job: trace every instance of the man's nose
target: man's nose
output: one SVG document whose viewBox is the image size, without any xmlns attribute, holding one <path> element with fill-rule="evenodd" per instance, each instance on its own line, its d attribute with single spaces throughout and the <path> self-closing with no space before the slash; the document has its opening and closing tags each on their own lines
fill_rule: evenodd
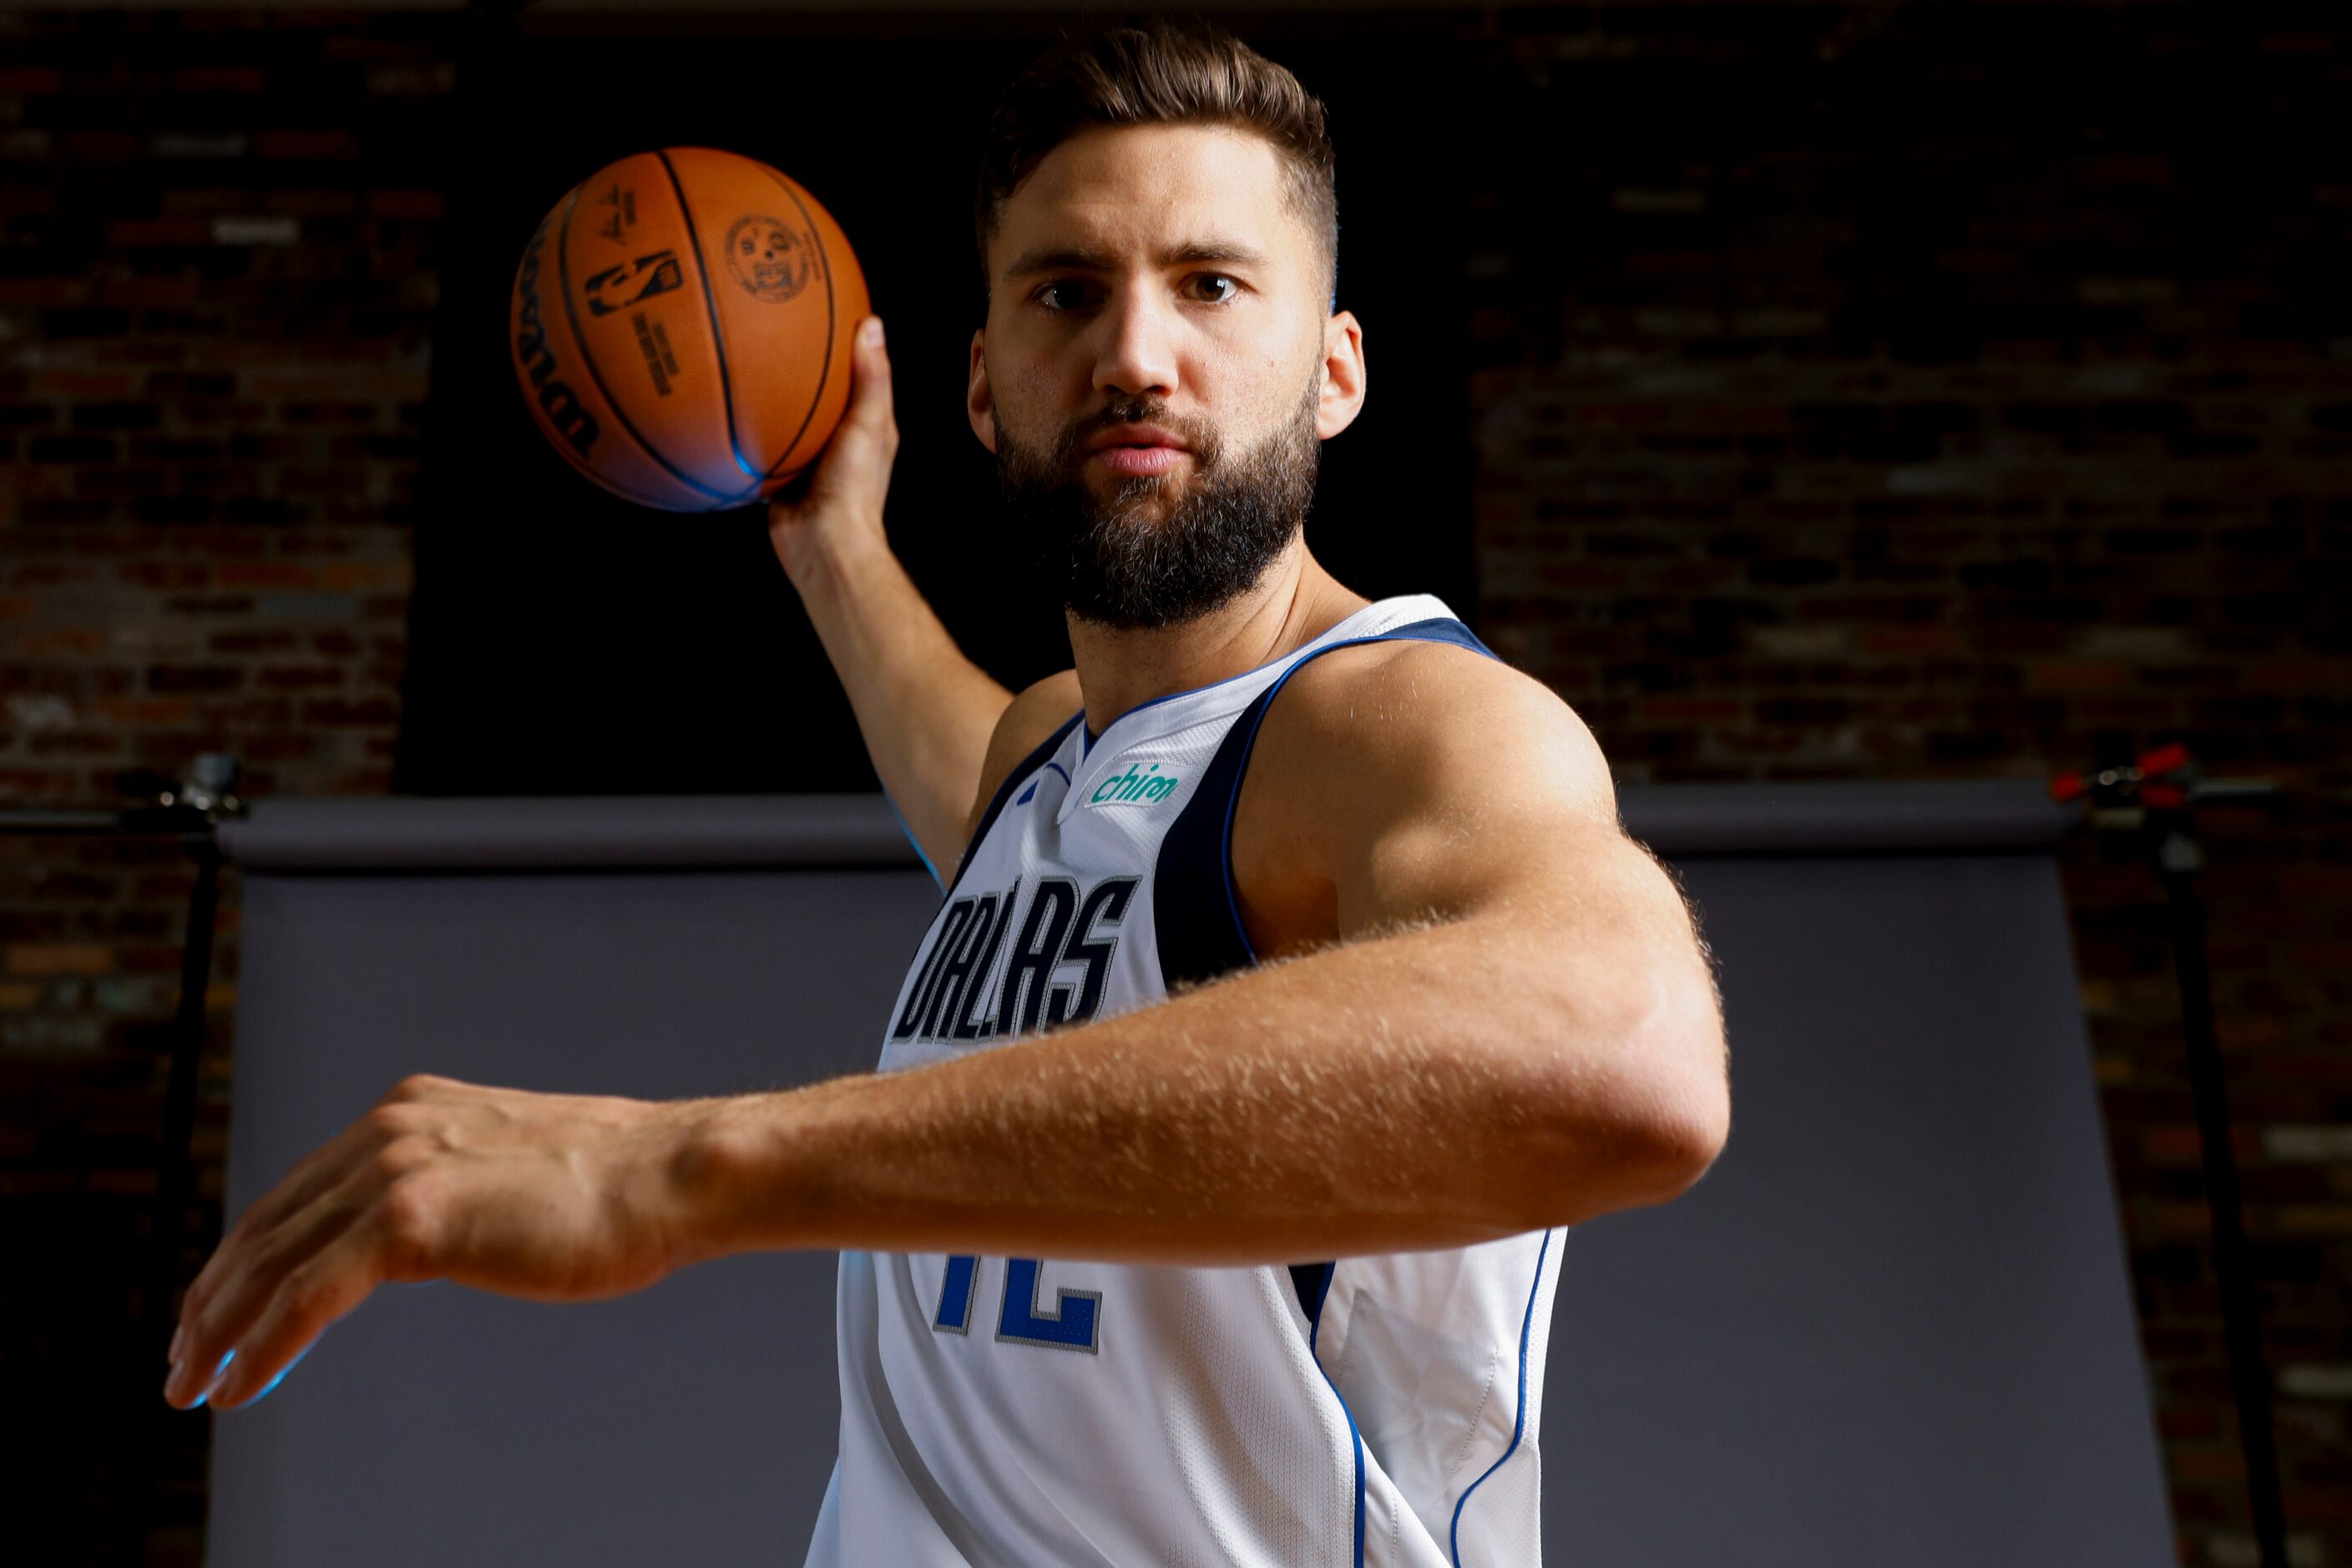
<svg viewBox="0 0 2352 1568">
<path fill-rule="evenodd" d="M 1178 383 L 1176 337 L 1180 323 L 1171 304 L 1159 299 L 1152 289 L 1122 287 L 1115 290 L 1097 321 L 1097 330 L 1104 334 L 1094 368 L 1093 387 L 1097 393 L 1131 397 L 1174 395 Z"/>
</svg>

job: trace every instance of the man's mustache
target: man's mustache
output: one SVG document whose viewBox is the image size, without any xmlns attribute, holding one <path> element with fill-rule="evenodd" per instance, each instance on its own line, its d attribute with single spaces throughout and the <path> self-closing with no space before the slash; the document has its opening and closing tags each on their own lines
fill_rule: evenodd
<svg viewBox="0 0 2352 1568">
<path fill-rule="evenodd" d="M 1170 431 L 1182 438 L 1200 469 L 1213 468 L 1222 447 L 1215 430 L 1197 419 L 1174 415 L 1162 401 L 1148 399 L 1131 399 L 1116 402 L 1065 428 L 1055 450 L 1056 467 L 1070 468 L 1092 437 L 1123 425 L 1150 424 Z"/>
</svg>

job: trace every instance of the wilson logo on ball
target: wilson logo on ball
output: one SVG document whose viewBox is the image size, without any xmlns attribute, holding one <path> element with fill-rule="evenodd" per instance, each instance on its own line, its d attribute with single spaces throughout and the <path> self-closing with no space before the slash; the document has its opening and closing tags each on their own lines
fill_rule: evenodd
<svg viewBox="0 0 2352 1568">
<path fill-rule="evenodd" d="M 605 316 L 683 286 L 683 272 L 675 251 L 663 250 L 600 271 L 583 280 L 583 288 L 591 315 Z"/>
<path fill-rule="evenodd" d="M 527 247 L 518 277 L 520 315 L 515 347 L 518 366 L 535 391 L 538 405 L 551 429 L 584 458 L 589 454 L 600 433 L 598 423 L 566 383 L 556 376 L 557 362 L 548 344 L 540 296 L 541 258 L 550 225 L 543 221 Z"/>
<path fill-rule="evenodd" d="M 727 247 L 730 269 L 740 285 L 759 299 L 782 302 L 794 298 L 805 286 L 814 268 L 814 246 L 788 225 L 773 217 L 755 215 L 738 219 L 728 232 Z"/>
</svg>

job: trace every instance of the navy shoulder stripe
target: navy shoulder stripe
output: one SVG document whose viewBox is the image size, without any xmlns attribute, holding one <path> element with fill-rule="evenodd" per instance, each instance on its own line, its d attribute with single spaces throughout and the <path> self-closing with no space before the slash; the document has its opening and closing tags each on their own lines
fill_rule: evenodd
<svg viewBox="0 0 2352 1568">
<path fill-rule="evenodd" d="M 997 789 L 960 858 L 955 882 L 950 884 L 943 896 L 943 903 L 961 884 L 974 850 L 983 841 L 998 819 L 1013 790 L 1045 764 L 1074 726 L 1084 718 L 1083 709 L 1057 728 L 1047 739 L 1008 772 Z"/>
</svg>

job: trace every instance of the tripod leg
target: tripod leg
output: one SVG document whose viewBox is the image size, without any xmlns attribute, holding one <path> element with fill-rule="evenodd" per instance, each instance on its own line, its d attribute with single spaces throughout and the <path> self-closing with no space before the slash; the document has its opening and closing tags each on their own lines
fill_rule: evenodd
<svg viewBox="0 0 2352 1568">
<path fill-rule="evenodd" d="M 120 1561 L 133 1567 L 145 1560 L 148 1538 L 157 1518 L 169 1443 L 185 1416 L 163 1405 L 155 1392 L 172 1337 L 186 1216 L 194 1202 L 194 1176 L 192 1141 L 197 1107 L 217 902 L 220 856 L 209 834 L 187 841 L 198 870 L 191 896 L 159 1158 L 149 1276 L 142 1296 L 143 1337 L 154 1351 L 130 1381 L 138 1398 L 131 1429 L 144 1436 L 126 1517 Z"/>
<path fill-rule="evenodd" d="M 2230 1138 L 2230 1121 L 2222 1064 L 2218 1047 L 2206 955 L 2206 914 L 2189 869 L 2158 866 L 2170 900 L 2185 1047 L 2202 1150 L 2204 1183 L 2211 1213 L 2215 1268 L 2222 1302 L 2226 1338 L 2247 1478 L 2250 1508 L 2263 1568 L 2286 1568 L 2285 1532 L 2270 1393 L 2242 1218 L 2239 1174 Z"/>
</svg>

